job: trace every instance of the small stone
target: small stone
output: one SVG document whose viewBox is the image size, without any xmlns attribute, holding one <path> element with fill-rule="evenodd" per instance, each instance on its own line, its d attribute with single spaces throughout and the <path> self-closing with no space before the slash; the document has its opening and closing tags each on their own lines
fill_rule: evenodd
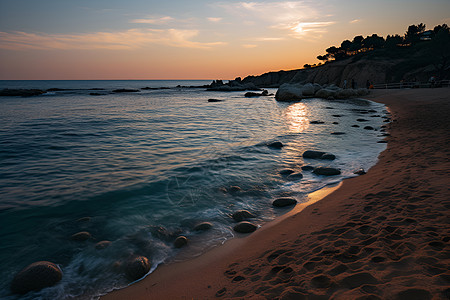
<svg viewBox="0 0 450 300">
<path fill-rule="evenodd" d="M 257 226 L 251 223 L 246 221 L 242 221 L 234 226 L 233 230 L 239 233 L 249 233 L 254 232 L 257 228 Z"/>
<path fill-rule="evenodd" d="M 327 153 L 323 154 L 320 158 L 321 159 L 329 160 L 333 160 L 337 157 L 333 154 L 329 153 Z"/>
<path fill-rule="evenodd" d="M 175 248 L 180 248 L 184 246 L 188 243 L 188 239 L 184 236 L 180 236 L 178 237 L 177 237 L 174 243 Z"/>
<path fill-rule="evenodd" d="M 303 178 L 303 177 L 302 173 L 298 172 L 299 173 L 294 173 L 288 176 L 287 178 L 290 180 L 298 180 Z"/>
<path fill-rule="evenodd" d="M 331 135 L 343 135 L 347 133 L 344 132 L 332 132 Z"/>
<path fill-rule="evenodd" d="M 373 130 L 375 129 L 371 126 L 365 126 L 364 129 L 367 130 Z"/>
<path fill-rule="evenodd" d="M 312 166 L 302 166 L 301 169 L 305 171 L 310 171 L 314 170 L 314 167 Z"/>
<path fill-rule="evenodd" d="M 365 170 L 361 168 L 361 169 L 358 170 L 353 173 L 357 175 L 362 175 L 366 174 Z"/>
<path fill-rule="evenodd" d="M 281 175 L 282 175 L 286 176 L 291 174 L 295 172 L 294 170 L 289 169 L 286 169 L 282 170 L 278 173 Z"/>
<path fill-rule="evenodd" d="M 273 201 L 273 206 L 278 207 L 284 207 L 294 205 L 297 203 L 297 200 L 293 198 L 285 197 L 281 198 L 279 198 Z"/>
</svg>

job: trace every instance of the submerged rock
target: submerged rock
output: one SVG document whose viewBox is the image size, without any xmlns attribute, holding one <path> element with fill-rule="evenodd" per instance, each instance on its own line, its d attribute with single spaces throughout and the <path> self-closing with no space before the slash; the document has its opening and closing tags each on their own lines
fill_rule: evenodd
<svg viewBox="0 0 450 300">
<path fill-rule="evenodd" d="M 225 100 L 217 99 L 208 99 L 208 102 L 221 102 Z"/>
<path fill-rule="evenodd" d="M 251 223 L 246 221 L 242 221 L 234 226 L 233 230 L 239 233 L 249 233 L 254 232 L 257 228 L 257 226 Z"/>
<path fill-rule="evenodd" d="M 188 239 L 184 236 L 179 236 L 179 238 L 178 236 L 174 242 L 174 247 L 176 248 L 180 248 L 184 246 L 188 243 Z"/>
<path fill-rule="evenodd" d="M 40 261 L 31 264 L 22 270 L 16 275 L 11 283 L 11 288 L 12 292 L 20 294 L 24 294 L 30 291 L 37 291 L 47 287 L 53 286 L 62 279 L 62 272 L 59 267 L 55 264 L 51 262 L 45 261 Z"/>
<path fill-rule="evenodd" d="M 287 197 L 281 197 L 283 198 L 279 198 L 273 201 L 272 205 L 276 207 L 284 207 L 294 205 L 297 203 L 297 200 L 293 198 Z"/>
<path fill-rule="evenodd" d="M 235 221 L 240 222 L 250 218 L 255 218 L 255 215 L 254 215 L 246 210 L 241 210 L 234 212 L 232 215 L 232 217 Z"/>
<path fill-rule="evenodd" d="M 9 88 L 0 90 L 0 96 L 15 96 L 28 97 L 41 95 L 45 93 L 45 91 L 37 89 L 7 89 Z"/>
<path fill-rule="evenodd" d="M 95 248 L 98 250 L 102 250 L 110 246 L 111 242 L 112 241 L 108 241 L 104 240 L 106 241 L 101 241 L 95 244 Z"/>
<path fill-rule="evenodd" d="M 309 124 L 324 124 L 325 122 L 318 120 L 314 120 L 309 122 L 311 123 Z"/>
<path fill-rule="evenodd" d="M 331 132 L 331 135 L 343 135 L 347 133 L 344 132 Z"/>
<path fill-rule="evenodd" d="M 85 241 L 91 239 L 92 237 L 90 233 L 86 231 L 82 231 L 84 232 L 79 232 L 72 235 L 71 238 L 72 240 L 77 241 Z"/>
<path fill-rule="evenodd" d="M 289 175 L 287 178 L 289 180 L 298 180 L 303 178 L 303 174 L 299 172 L 298 173 L 294 173 Z"/>
<path fill-rule="evenodd" d="M 305 171 L 310 171 L 314 170 L 314 167 L 312 166 L 306 165 L 308 166 L 302 166 L 301 169 Z"/>
<path fill-rule="evenodd" d="M 317 174 L 318 175 L 323 175 L 327 176 L 340 175 L 341 173 L 341 171 L 337 169 L 328 167 L 318 167 L 314 169 L 313 173 Z"/>
<path fill-rule="evenodd" d="M 307 150 L 302 154 L 303 158 L 320 159 L 330 160 L 334 160 L 336 157 L 336 156 L 330 153 L 323 152 L 319 151 Z"/>
<path fill-rule="evenodd" d="M 270 148 L 279 149 L 280 149 L 284 146 L 282 142 L 276 141 L 274 142 L 272 142 L 266 145 Z"/>
<path fill-rule="evenodd" d="M 203 231 L 211 229 L 213 225 L 209 222 L 203 222 L 198 224 L 194 227 L 194 229 L 192 230 L 197 231 Z"/>
<path fill-rule="evenodd" d="M 289 175 L 295 172 L 294 170 L 290 169 L 286 169 L 279 171 L 279 174 L 285 176 Z"/>
<path fill-rule="evenodd" d="M 111 92 L 116 93 L 131 93 L 140 92 L 140 90 L 134 89 L 116 89 Z"/>
<path fill-rule="evenodd" d="M 127 262 L 125 272 L 127 276 L 130 280 L 134 281 L 141 278 L 147 274 L 150 270 L 151 264 L 146 256 L 137 256 L 132 258 Z"/>
</svg>

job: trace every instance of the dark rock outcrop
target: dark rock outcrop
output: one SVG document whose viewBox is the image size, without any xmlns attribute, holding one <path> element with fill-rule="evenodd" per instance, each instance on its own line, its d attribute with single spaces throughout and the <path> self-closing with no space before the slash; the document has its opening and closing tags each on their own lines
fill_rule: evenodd
<svg viewBox="0 0 450 300">
<path fill-rule="evenodd" d="M 13 96 L 28 97 L 41 95 L 45 93 L 45 91 L 37 89 L 3 89 L 1 90 L 0 91 L 0 96 Z"/>
<path fill-rule="evenodd" d="M 19 294 L 24 294 L 30 291 L 37 291 L 47 287 L 53 286 L 62 279 L 62 272 L 59 267 L 55 264 L 51 262 L 45 261 L 40 261 L 31 264 L 22 270 L 16 275 L 11 283 L 11 288 L 12 292 Z"/>
<path fill-rule="evenodd" d="M 303 178 L 303 174 L 299 172 L 295 173 L 293 173 L 287 176 L 287 179 L 290 180 L 298 180 Z"/>
<path fill-rule="evenodd" d="M 287 197 L 281 197 L 283 198 L 279 198 L 273 201 L 272 205 L 276 207 L 284 207 L 294 205 L 297 203 L 297 200 L 293 198 Z"/>
<path fill-rule="evenodd" d="M 284 146 L 282 142 L 276 141 L 274 142 L 268 143 L 267 145 L 269 148 L 280 149 Z"/>
<path fill-rule="evenodd" d="M 208 99 L 208 102 L 221 102 L 224 100 L 218 99 Z"/>
</svg>

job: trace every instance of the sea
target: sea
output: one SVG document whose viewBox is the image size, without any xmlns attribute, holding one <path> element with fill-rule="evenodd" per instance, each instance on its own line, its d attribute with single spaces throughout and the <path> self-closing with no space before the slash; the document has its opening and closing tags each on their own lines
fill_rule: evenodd
<svg viewBox="0 0 450 300">
<path fill-rule="evenodd" d="M 306 201 L 310 193 L 354 176 L 358 169 L 367 170 L 377 162 L 377 156 L 386 148 L 381 131 L 389 113 L 384 105 L 362 99 L 340 100 L 307 99 L 290 103 L 277 102 L 273 95 L 250 98 L 244 96 L 245 92 L 216 92 L 197 87 L 205 85 L 212 81 L 121 80 L 117 81 L 0 81 L 0 88 L 51 89 L 42 95 L 29 97 L 0 97 L 0 299 L 95 299 L 112 290 L 132 284 L 123 273 L 123 264 L 133 255 L 147 256 L 152 264 L 150 274 L 161 264 L 191 259 L 234 237 L 232 213 L 244 209 L 257 216 L 251 221 L 260 227 L 290 210 L 273 208 L 272 201 L 278 197 L 293 197 L 300 202 Z M 23 295 L 14 295 L 10 290 L 10 284 L 16 273 L 35 261 L 50 261 L 58 264 L 63 273 L 63 279 L 55 286 Z M 342 175 L 326 177 L 302 170 L 302 166 L 325 166 L 341 169 Z M 305 150 L 317 150 L 334 154 L 337 158 L 332 161 L 301 158 Z M 190 242 L 178 250 L 172 245 L 178 235 L 186 236 Z M 71 236 L 86 231 L 92 235 L 88 241 L 74 241 Z M 196 232 L 193 227 L 202 222 L 212 223 L 212 229 Z M 281 175 L 287 169 L 303 174 L 303 178 Z M 274 140 L 285 145 L 280 149 L 267 147 Z M 112 242 L 104 249 L 97 249 L 96 244 L 102 241 Z M 138 92 L 113 93 L 117 89 L 138 89 Z M 208 98 L 222 101 L 208 103 Z M 270 95 L 277 90 L 268 88 Z"/>
</svg>

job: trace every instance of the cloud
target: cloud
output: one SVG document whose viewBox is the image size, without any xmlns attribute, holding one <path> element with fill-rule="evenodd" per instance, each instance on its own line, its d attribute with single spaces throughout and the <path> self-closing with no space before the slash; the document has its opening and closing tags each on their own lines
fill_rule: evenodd
<svg viewBox="0 0 450 300">
<path fill-rule="evenodd" d="M 362 20 L 356 19 L 352 20 L 348 23 L 354 24 L 359 22 Z"/>
<path fill-rule="evenodd" d="M 247 48 L 254 48 L 259 47 L 257 45 L 253 44 L 246 44 L 242 45 L 242 47 Z"/>
<path fill-rule="evenodd" d="M 169 16 L 164 16 L 166 17 L 154 18 L 136 19 L 130 21 L 130 23 L 147 24 L 162 24 L 167 23 L 175 19 Z"/>
<path fill-rule="evenodd" d="M 81 49 L 86 50 L 99 49 L 122 50 L 130 50 L 142 48 L 149 45 L 155 44 L 173 47 L 208 49 L 217 46 L 225 44 L 224 42 L 201 42 L 191 41 L 194 37 L 198 36 L 199 30 L 161 29 L 130 29 L 130 30 L 114 32 L 100 32 L 80 34 L 57 34 L 16 32 L 0 32 L 0 48 L 11 50 L 26 50 L 30 49 L 45 50 L 64 50 Z"/>
<path fill-rule="evenodd" d="M 218 23 L 216 22 L 220 22 L 222 19 L 223 18 L 215 17 L 211 17 L 207 18 L 209 20 L 207 21 Z"/>
<path fill-rule="evenodd" d="M 230 13 L 240 16 L 248 22 L 257 21 L 265 23 L 267 28 L 280 30 L 284 31 L 286 36 L 297 38 L 304 38 L 308 36 L 314 37 L 327 31 L 326 27 L 335 23 L 333 22 L 324 20 L 331 18 L 329 14 L 327 17 L 325 10 L 320 3 L 304 0 L 301 1 L 253 2 L 223 3 L 217 4 Z"/>
</svg>

